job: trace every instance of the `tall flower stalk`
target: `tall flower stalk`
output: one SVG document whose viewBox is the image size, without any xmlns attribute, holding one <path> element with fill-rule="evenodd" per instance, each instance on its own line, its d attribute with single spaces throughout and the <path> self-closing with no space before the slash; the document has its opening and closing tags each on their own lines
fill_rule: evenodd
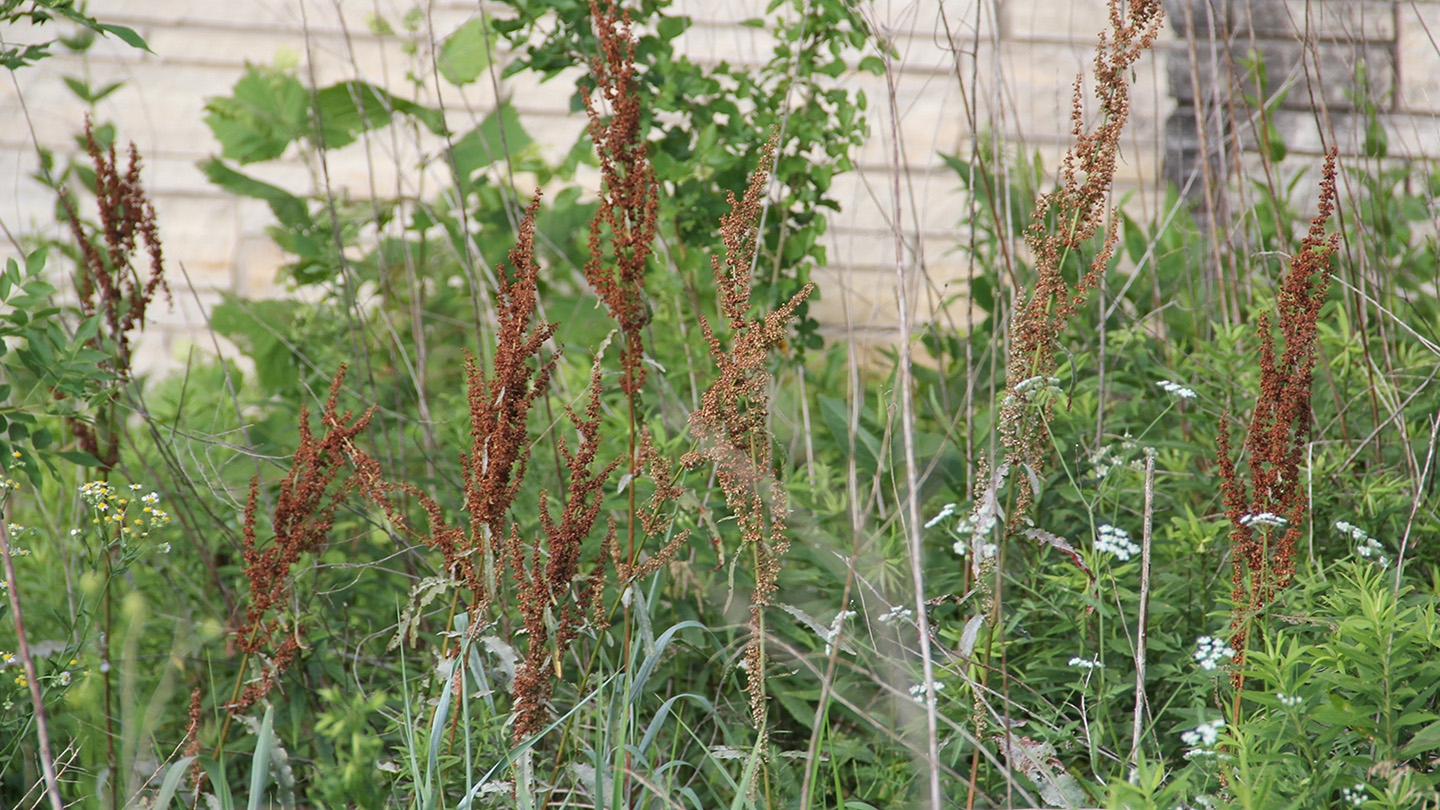
<svg viewBox="0 0 1440 810">
<path fill-rule="evenodd" d="M 1310 503 L 1301 479 L 1301 463 L 1311 428 L 1311 394 L 1313 370 L 1317 359 L 1317 323 L 1331 280 L 1331 262 L 1339 244 L 1339 232 L 1325 232 L 1336 205 L 1336 151 L 1332 149 L 1324 161 L 1317 213 L 1283 277 L 1277 300 L 1277 315 L 1282 347 L 1278 358 L 1270 318 L 1262 313 L 1256 323 L 1261 378 L 1259 394 L 1242 447 L 1251 474 L 1248 487 L 1240 478 L 1232 457 L 1227 429 L 1218 436 L 1218 461 L 1227 516 L 1231 524 L 1233 601 L 1230 644 L 1237 652 L 1233 677 L 1238 689 L 1249 624 L 1294 577 L 1296 545 L 1302 535 Z"/>
</svg>

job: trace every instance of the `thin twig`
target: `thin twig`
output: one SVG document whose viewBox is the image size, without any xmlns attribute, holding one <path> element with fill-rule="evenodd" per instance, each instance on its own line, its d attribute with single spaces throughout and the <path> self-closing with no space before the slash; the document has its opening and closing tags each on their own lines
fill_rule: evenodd
<svg viewBox="0 0 1440 810">
<path fill-rule="evenodd" d="M 924 687 L 926 726 L 926 761 L 931 809 L 938 810 L 943 807 L 943 794 L 941 789 L 935 675 L 925 597 L 925 583 L 916 456 L 914 437 L 915 423 L 911 369 L 909 280 L 906 266 L 904 236 L 901 227 L 901 163 L 897 80 L 893 60 L 887 48 L 885 62 L 891 130 L 892 190 L 895 272 L 898 298 L 899 334 L 898 395 L 901 414 L 901 439 L 905 462 L 905 520 L 901 521 L 907 536 Z"/>
<path fill-rule="evenodd" d="M 52 810 L 64 810 L 64 805 L 59 792 L 57 776 L 55 772 L 41 688 L 25 631 L 10 543 L 9 533 L 4 521 L 0 519 L 0 558 L 3 562 L 5 579 L 17 640 L 17 648 L 28 685 L 34 712 L 39 759 Z"/>
<path fill-rule="evenodd" d="M 1408 544 L 1416 515 L 1424 498 L 1425 481 L 1430 475 L 1437 447 L 1437 435 L 1440 435 L 1440 410 L 1431 422 L 1431 435 L 1429 440 L 1424 468 L 1416 480 L 1415 494 L 1396 558 L 1393 593 L 1398 597 L 1401 586 L 1403 567 Z"/>
<path fill-rule="evenodd" d="M 1145 456 L 1141 582 L 1137 622 L 1137 642 L 1135 652 L 1136 675 L 1134 712 L 1132 734 L 1132 748 L 1130 758 L 1132 766 L 1131 776 L 1133 782 L 1138 772 L 1143 719 L 1146 708 L 1145 682 L 1146 678 L 1146 659 L 1148 636 L 1148 614 L 1151 584 L 1152 544 L 1152 533 L 1154 502 L 1154 477 L 1155 453 L 1147 449 Z"/>
</svg>

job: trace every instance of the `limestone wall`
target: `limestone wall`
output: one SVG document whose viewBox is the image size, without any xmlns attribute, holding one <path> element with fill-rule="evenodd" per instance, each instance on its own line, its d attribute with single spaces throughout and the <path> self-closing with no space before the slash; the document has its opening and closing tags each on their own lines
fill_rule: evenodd
<svg viewBox="0 0 1440 810">
<path fill-rule="evenodd" d="M 0 220 L 12 234 L 52 227 L 53 200 L 27 177 L 35 169 L 34 142 L 65 153 L 81 125 L 83 107 L 63 85 L 65 74 L 127 82 L 98 109 L 142 150 L 172 267 L 183 270 L 195 292 L 181 294 L 143 345 L 147 367 L 174 362 L 204 324 L 204 311 L 224 290 L 255 296 L 278 294 L 274 271 L 285 259 L 263 233 L 272 216 L 261 202 L 230 197 L 208 184 L 194 165 L 220 149 L 202 120 L 206 97 L 227 93 L 246 63 L 292 59 L 319 84 L 357 76 L 405 96 L 411 57 L 367 31 L 363 18 L 376 10 L 397 21 L 411 5 L 387 0 L 91 0 L 89 11 L 99 19 L 134 27 L 156 51 L 145 55 L 116 42 L 99 43 L 86 60 L 60 55 L 0 85 Z M 956 178 L 937 153 L 966 153 L 975 120 L 995 128 L 1014 149 L 1038 151 L 1051 169 L 1068 140 L 1071 84 L 1088 66 L 1107 13 L 1103 0 L 918 0 L 863 6 L 900 52 L 894 127 L 885 80 L 865 74 L 847 77 L 869 97 L 872 134 L 853 174 L 838 179 L 833 190 L 845 209 L 831 220 L 830 265 L 816 274 L 826 293 L 817 313 L 831 337 L 884 342 L 896 336 L 896 272 L 891 191 L 896 170 L 891 132 L 899 131 L 905 268 L 921 317 L 941 297 L 963 291 L 968 267 L 953 249 L 965 233 Z M 1157 206 L 1156 183 L 1169 159 L 1173 172 L 1200 165 L 1195 111 L 1244 49 L 1254 46 L 1292 87 L 1286 104 L 1275 112 L 1296 161 L 1334 140 L 1354 151 L 1363 128 L 1349 81 L 1360 58 L 1389 127 L 1392 155 L 1440 155 L 1440 45 L 1440 3 L 1366 0 L 1268 0 L 1228 4 L 1223 0 L 1169 0 L 1175 19 L 1186 18 L 1136 70 L 1132 127 L 1127 134 L 1116 194 L 1131 192 L 1136 215 L 1150 215 Z M 569 147 L 584 121 L 567 110 L 572 83 L 518 78 L 493 86 L 483 81 L 441 99 L 458 128 L 481 119 L 501 96 L 514 99 L 530 131 L 556 150 Z M 770 54 L 762 33 L 739 22 L 764 13 L 764 0 L 679 0 L 675 7 L 696 21 L 681 43 L 692 59 L 759 64 Z M 426 145 L 381 135 L 336 153 L 330 165 L 331 188 L 355 196 L 423 192 L 427 178 L 411 170 Z M 478 12 L 476 1 L 430 0 L 425 23 L 441 38 Z M 307 188 L 316 178 L 298 161 L 281 161 L 256 172 L 290 189 Z M 1306 30 L 1319 36 L 1308 60 L 1292 32 Z M 1311 97 L 1329 102 L 1330 114 L 1318 117 L 1308 106 Z M 8 42 L 25 39 L 22 32 L 3 32 Z"/>
</svg>

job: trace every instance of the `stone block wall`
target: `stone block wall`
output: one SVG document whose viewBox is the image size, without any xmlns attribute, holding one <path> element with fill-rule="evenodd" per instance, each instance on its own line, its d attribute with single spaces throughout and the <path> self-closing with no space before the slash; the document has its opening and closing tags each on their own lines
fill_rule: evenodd
<svg viewBox="0 0 1440 810">
<path fill-rule="evenodd" d="M 99 19 L 136 28 L 156 51 L 146 55 L 115 42 L 101 42 L 85 60 L 59 55 L 0 84 L 0 115 L 12 124 L 0 131 L 0 221 L 14 235 L 53 227 L 53 201 L 30 180 L 36 142 L 64 154 L 81 125 L 83 108 L 62 84 L 66 74 L 127 83 L 98 110 L 143 152 L 171 264 L 193 284 L 143 343 L 144 366 L 154 368 L 181 361 L 204 327 L 204 312 L 225 291 L 250 296 L 281 295 L 274 276 L 284 257 L 264 233 L 271 214 L 261 202 L 229 197 L 207 183 L 194 165 L 220 149 L 203 122 L 205 98 L 226 93 L 247 63 L 291 59 L 319 84 L 357 77 L 408 96 L 410 59 L 394 42 L 371 36 L 363 20 L 374 11 L 398 21 L 412 3 L 303 0 L 92 0 L 88 11 Z M 868 96 L 872 132 L 852 174 L 838 178 L 833 189 L 844 210 L 833 216 L 827 244 L 831 262 L 815 274 L 826 294 L 817 309 L 829 338 L 884 343 L 896 338 L 898 282 L 892 222 L 892 180 L 900 174 L 904 286 L 923 319 L 942 299 L 963 293 L 970 268 L 954 249 L 968 233 L 957 179 L 938 154 L 967 154 L 978 123 L 1024 155 L 1037 151 L 1051 170 L 1069 141 L 1072 82 L 1091 65 L 1097 35 L 1108 19 L 1104 0 L 917 0 L 906 4 L 866 3 L 861 8 L 899 53 L 892 109 L 885 79 L 861 73 L 843 78 Z M 1209 155 L 1245 146 L 1244 127 L 1216 113 L 1224 94 L 1245 87 L 1237 63 L 1253 49 L 1264 55 L 1273 87 L 1289 82 L 1290 94 L 1274 114 L 1295 160 L 1318 154 L 1324 141 L 1354 148 L 1365 126 L 1355 100 L 1356 65 L 1365 63 L 1365 97 L 1378 103 L 1391 132 L 1391 155 L 1440 156 L 1440 45 L 1440 1 L 1396 3 L 1369 0 L 1168 0 L 1172 31 L 1136 68 L 1132 125 L 1126 135 L 1116 199 L 1130 191 L 1136 216 L 1154 216 L 1162 174 L 1181 181 Z M 567 109 L 573 82 L 564 76 L 544 84 L 521 76 L 494 85 L 484 80 L 440 98 L 459 132 L 479 122 L 501 96 L 511 98 L 552 156 L 569 147 L 585 122 Z M 761 64 L 773 47 L 763 33 L 740 22 L 764 14 L 765 0 L 677 0 L 675 8 L 696 21 L 678 44 L 696 61 Z M 411 167 L 435 144 L 373 136 L 332 155 L 331 188 L 356 197 L 419 192 L 431 180 Z M 476 0 L 429 0 L 425 25 L 442 38 L 478 12 Z M 281 160 L 255 172 L 287 188 L 309 188 L 316 178 L 301 162 Z M 1314 48 L 1302 49 L 1295 34 L 1311 31 Z M 1315 115 L 1309 99 L 1325 100 L 1329 115 Z M 27 31 L 4 32 L 7 42 L 24 41 Z M 1200 141 L 1206 120 L 1214 124 L 1214 136 Z"/>
</svg>

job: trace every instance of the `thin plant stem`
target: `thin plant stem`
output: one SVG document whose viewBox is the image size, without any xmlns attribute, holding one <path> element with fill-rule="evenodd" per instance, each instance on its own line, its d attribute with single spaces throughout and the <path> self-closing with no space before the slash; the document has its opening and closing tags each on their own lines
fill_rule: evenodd
<svg viewBox="0 0 1440 810">
<path fill-rule="evenodd" d="M 1428 444 L 1425 464 L 1415 483 L 1415 495 L 1402 537 L 1395 563 L 1393 594 L 1398 598 L 1401 586 L 1405 557 L 1415 518 L 1424 498 L 1426 479 L 1430 477 L 1433 463 L 1436 454 L 1437 438 L 1440 434 L 1440 412 L 1437 412 L 1431 423 L 1431 433 Z"/>
<path fill-rule="evenodd" d="M 60 795 L 48 730 L 47 716 L 43 704 L 43 695 L 26 635 L 12 555 L 8 529 L 4 521 L 0 519 L 0 558 L 3 562 L 5 579 L 17 641 L 17 648 L 28 685 L 34 713 L 39 758 L 51 810 L 64 810 L 64 805 Z"/>
<path fill-rule="evenodd" d="M 931 809 L 938 810 L 944 806 L 940 778 L 937 705 L 934 662 L 930 642 L 930 631 L 925 602 L 925 582 L 915 441 L 915 419 L 912 386 L 910 334 L 911 305 L 908 293 L 909 281 L 905 258 L 905 243 L 902 229 L 901 160 L 897 79 L 893 59 L 887 50 L 885 60 L 885 70 L 889 108 L 892 170 L 892 221 L 900 335 L 898 339 L 900 353 L 897 384 L 901 416 L 901 438 L 905 467 L 905 519 L 900 522 L 906 532 L 924 688 L 926 725 L 925 759 Z"/>
<path fill-rule="evenodd" d="M 1137 624 L 1137 641 L 1135 651 L 1136 677 L 1131 750 L 1132 780 L 1137 776 L 1143 720 L 1147 708 L 1145 687 L 1148 634 L 1148 615 L 1151 585 L 1152 547 L 1152 533 L 1154 505 L 1154 474 L 1155 454 L 1147 451 L 1145 457 L 1141 580 Z"/>
</svg>

